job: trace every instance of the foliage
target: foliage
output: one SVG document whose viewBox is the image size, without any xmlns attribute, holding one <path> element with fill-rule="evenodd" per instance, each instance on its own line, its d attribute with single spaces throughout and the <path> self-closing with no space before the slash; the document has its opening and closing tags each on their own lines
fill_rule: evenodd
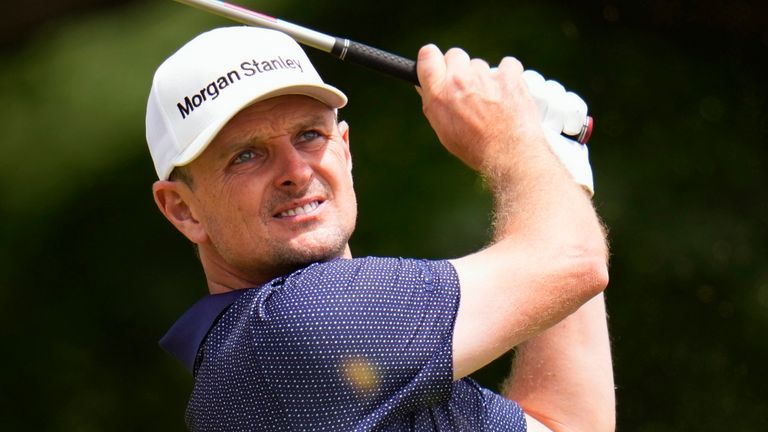
<svg viewBox="0 0 768 432">
<path fill-rule="evenodd" d="M 445 48 L 456 45 L 493 62 L 510 53 L 585 97 L 598 124 L 590 147 L 597 185 L 596 206 L 610 228 L 613 258 L 608 299 L 614 349 L 620 430 L 656 431 L 699 430 L 752 430 L 768 422 L 768 399 L 761 385 L 767 380 L 768 340 L 761 334 L 768 323 L 768 198 L 766 190 L 766 40 L 747 32 L 691 24 L 682 30 L 647 23 L 640 7 L 586 7 L 548 2 L 474 2 L 471 8 L 458 2 L 388 2 L 355 3 L 333 0 L 325 2 L 240 2 L 265 12 L 409 56 L 428 41 Z M 154 343 L 177 316 L 206 290 L 192 249 L 156 212 L 149 189 L 154 176 L 143 135 L 144 108 L 153 70 L 174 49 L 197 32 L 227 22 L 171 2 L 146 1 L 52 22 L 0 59 L 0 117 L 4 134 L 0 174 L 0 320 L 4 343 L 0 381 L 0 430 L 183 430 L 182 415 L 191 380 Z M 340 114 L 350 122 L 361 218 L 352 245 L 354 254 L 451 257 L 477 249 L 487 241 L 489 198 L 476 176 L 442 150 L 422 116 L 417 95 L 408 85 L 310 52 L 326 80 L 344 89 L 351 102 Z M 488 386 L 495 386 L 508 370 L 505 357 L 476 376 Z"/>
</svg>

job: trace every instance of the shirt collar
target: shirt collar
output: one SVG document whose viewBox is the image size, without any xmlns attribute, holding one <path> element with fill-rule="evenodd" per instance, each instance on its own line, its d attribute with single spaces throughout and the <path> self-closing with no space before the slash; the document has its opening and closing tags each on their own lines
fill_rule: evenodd
<svg viewBox="0 0 768 432">
<path fill-rule="evenodd" d="M 198 301 L 179 318 L 158 343 L 162 348 L 185 366 L 188 371 L 192 373 L 199 348 L 210 329 L 222 313 L 247 290 L 241 289 L 225 293 L 206 296 Z"/>
</svg>

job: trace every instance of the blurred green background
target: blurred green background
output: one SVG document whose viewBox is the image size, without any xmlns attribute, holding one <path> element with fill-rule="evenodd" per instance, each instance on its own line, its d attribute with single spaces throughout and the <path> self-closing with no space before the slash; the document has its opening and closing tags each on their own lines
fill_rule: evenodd
<svg viewBox="0 0 768 432">
<path fill-rule="evenodd" d="M 757 1 L 425 1 L 353 2 L 349 1 L 241 0 L 243 6 L 412 57 L 421 45 L 458 46 L 493 63 L 509 53 L 584 97 L 597 124 L 590 146 L 597 187 L 596 206 L 609 227 L 613 254 L 608 299 L 615 363 L 619 431 L 755 431 L 768 429 L 768 211 L 767 136 L 768 7 Z M 0 4 L 0 329 L 0 431 L 184 431 L 183 412 L 192 379 L 155 344 L 176 317 L 205 292 L 202 274 L 189 244 L 156 212 L 149 188 L 155 176 L 144 139 L 144 108 L 154 68 L 172 51 L 199 32 L 229 22 L 169 1 L 41 0 Z M 408 84 L 310 52 L 325 79 L 346 91 L 351 103 L 340 114 L 350 123 L 361 219 L 351 247 L 356 255 L 453 257 L 479 248 L 487 241 L 490 199 L 475 175 L 442 150 L 421 114 L 419 98 Z M 504 357 L 476 375 L 485 385 L 495 388 L 509 369 Z"/>
</svg>

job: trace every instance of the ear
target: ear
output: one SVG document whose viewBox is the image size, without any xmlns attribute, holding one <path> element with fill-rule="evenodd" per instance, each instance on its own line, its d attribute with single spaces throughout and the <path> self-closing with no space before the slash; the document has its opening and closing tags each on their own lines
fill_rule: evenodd
<svg viewBox="0 0 768 432">
<path fill-rule="evenodd" d="M 203 226 L 197 219 L 190 204 L 194 204 L 194 196 L 188 186 L 182 182 L 161 180 L 153 183 L 153 194 L 156 205 L 166 218 L 172 224 L 193 243 L 199 244 L 207 240 L 207 234 Z"/>
<path fill-rule="evenodd" d="M 340 121 L 338 124 L 339 131 L 344 144 L 345 155 L 350 173 L 352 169 L 352 159 L 350 149 L 349 133 L 350 127 L 346 121 Z"/>
</svg>

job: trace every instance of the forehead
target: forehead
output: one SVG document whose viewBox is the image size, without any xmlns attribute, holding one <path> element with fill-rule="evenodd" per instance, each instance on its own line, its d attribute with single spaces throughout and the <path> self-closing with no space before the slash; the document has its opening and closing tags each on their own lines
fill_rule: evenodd
<svg viewBox="0 0 768 432">
<path fill-rule="evenodd" d="M 257 143 L 264 143 L 274 138 L 297 133 L 306 129 L 328 129 L 326 133 L 331 133 L 336 124 L 336 111 L 323 103 L 308 96 L 296 95 L 284 95 L 257 102 L 245 108 L 236 114 L 222 129 L 200 155 L 187 166 L 193 171 L 215 169 L 227 160 L 232 154 Z"/>
<path fill-rule="evenodd" d="M 274 136 L 278 136 L 290 132 L 294 129 L 318 123 L 324 124 L 335 120 L 335 110 L 315 99 L 300 95 L 285 95 L 263 100 L 246 107 L 233 117 L 222 129 L 212 142 L 211 146 L 218 143 L 259 138 L 267 139 Z"/>
</svg>

